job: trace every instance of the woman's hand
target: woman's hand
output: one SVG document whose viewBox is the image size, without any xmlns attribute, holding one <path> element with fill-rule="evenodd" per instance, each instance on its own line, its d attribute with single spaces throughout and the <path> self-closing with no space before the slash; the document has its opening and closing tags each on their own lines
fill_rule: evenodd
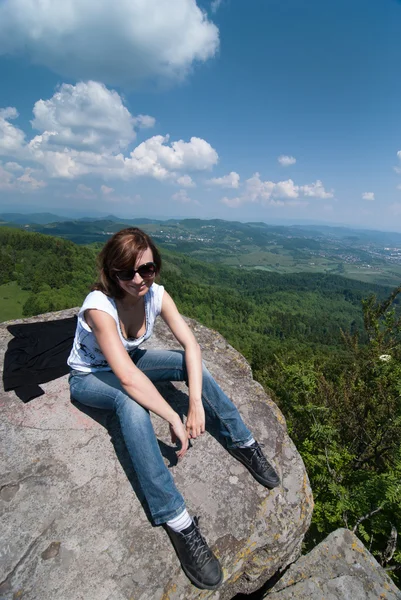
<svg viewBox="0 0 401 600">
<path fill-rule="evenodd" d="M 181 449 L 175 453 L 179 459 L 183 458 L 187 451 L 189 442 L 188 439 L 188 435 L 187 431 L 178 414 L 177 413 L 175 418 L 169 423 L 170 427 L 170 431 L 172 443 L 176 443 L 178 440 L 181 444 Z"/>
<path fill-rule="evenodd" d="M 196 438 L 205 432 L 205 414 L 203 406 L 201 402 L 197 403 L 191 403 L 190 401 L 188 414 L 186 424 L 186 429 L 188 437 L 192 439 Z"/>
</svg>

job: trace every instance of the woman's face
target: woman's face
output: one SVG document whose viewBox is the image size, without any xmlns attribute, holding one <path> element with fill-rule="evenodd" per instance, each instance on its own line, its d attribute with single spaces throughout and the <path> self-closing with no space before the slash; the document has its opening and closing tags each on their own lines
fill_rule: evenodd
<svg viewBox="0 0 401 600">
<path fill-rule="evenodd" d="M 129 296 L 133 299 L 138 299 L 146 294 L 153 283 L 155 278 L 154 276 L 150 278 L 142 278 L 139 273 L 135 273 L 133 279 L 129 281 L 123 281 L 119 280 L 119 284 L 125 293 L 125 297 Z M 132 265 L 136 271 L 140 266 L 149 262 L 153 262 L 153 254 L 150 248 L 147 248 L 143 253 L 138 255 L 135 265 Z"/>
</svg>

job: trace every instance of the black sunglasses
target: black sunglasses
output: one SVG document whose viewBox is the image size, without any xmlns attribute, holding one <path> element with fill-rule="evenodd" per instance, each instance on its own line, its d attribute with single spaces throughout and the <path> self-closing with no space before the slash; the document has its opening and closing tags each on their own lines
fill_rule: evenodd
<svg viewBox="0 0 401 600">
<path fill-rule="evenodd" d="M 138 273 L 142 279 L 150 279 L 155 276 L 157 267 L 154 262 L 148 262 L 142 265 L 140 265 L 137 270 L 133 268 L 125 270 L 117 271 L 116 276 L 119 280 L 124 281 L 130 281 L 134 278 L 136 273 Z"/>
</svg>

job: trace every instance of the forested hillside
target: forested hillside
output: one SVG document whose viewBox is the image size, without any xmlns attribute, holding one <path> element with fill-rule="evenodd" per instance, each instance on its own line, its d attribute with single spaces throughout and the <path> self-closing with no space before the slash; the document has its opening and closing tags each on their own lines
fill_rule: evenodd
<svg viewBox="0 0 401 600">
<path fill-rule="evenodd" d="M 0 228 L 0 286 L 15 281 L 20 289 L 30 292 L 22 308 L 23 316 L 29 316 L 46 312 L 79 305 L 86 294 L 95 276 L 96 249 L 89 247 L 78 247 L 74 243 L 57 238 L 34 233 L 29 233 L 15 229 L 7 228 Z M 0 301 L 0 321 L 4 320 L 1 311 L 2 306 Z M 15 314 L 14 318 L 21 315 Z"/>
<path fill-rule="evenodd" d="M 331 352 L 340 342 L 340 328 L 351 332 L 362 331 L 362 319 L 361 300 L 373 291 L 383 298 L 389 289 L 330 275 L 297 273 L 285 275 L 260 271 L 247 271 L 201 262 L 180 253 L 163 250 L 164 265 L 160 280 L 176 299 L 181 311 L 220 331 L 257 367 L 266 360 L 266 353 L 294 349 L 294 342 L 298 347 L 327 349 Z M 66 240 L 4 227 L 0 229 L 0 285 L 13 281 L 29 294 L 22 308 L 23 315 L 27 316 L 79 305 L 88 292 L 95 277 L 95 261 L 100 245 L 79 246 Z"/>
<path fill-rule="evenodd" d="M 243 270 L 204 262 L 164 249 L 161 281 L 175 299 L 181 312 L 217 330 L 249 360 L 255 376 L 273 396 L 285 414 L 290 432 L 305 461 L 314 492 L 316 507 L 307 543 L 312 546 L 339 525 L 354 529 L 396 579 L 401 565 L 401 554 L 395 533 L 401 526 L 401 349 L 399 292 L 333 275 L 298 273 L 283 275 L 268 272 Z M 22 313 L 26 316 L 80 305 L 95 278 L 95 263 L 99 245 L 82 246 L 54 237 L 3 227 L 0 231 L 0 288 L 23 298 Z M 18 317 L 18 305 L 11 316 L 13 298 L 8 297 L 7 318 Z M 2 302 L 0 293 L 0 320 L 4 320 Z"/>
</svg>

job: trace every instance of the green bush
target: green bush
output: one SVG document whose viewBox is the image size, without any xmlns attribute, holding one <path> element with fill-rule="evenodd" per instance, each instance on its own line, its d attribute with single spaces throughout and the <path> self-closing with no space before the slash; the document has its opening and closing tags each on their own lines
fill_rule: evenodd
<svg viewBox="0 0 401 600">
<path fill-rule="evenodd" d="M 300 359 L 287 362 L 277 357 L 274 363 L 258 372 L 259 379 L 273 394 L 286 417 L 290 433 L 305 462 L 315 498 L 315 509 L 311 528 L 308 534 L 307 545 L 312 547 L 336 527 L 345 526 L 355 531 L 369 547 L 378 560 L 396 579 L 401 571 L 401 553 L 394 542 L 401 525 L 401 321 L 394 308 L 396 299 L 401 292 L 400 286 L 382 303 L 372 296 L 363 302 L 364 324 L 368 342 L 360 345 L 357 334 L 343 334 L 344 355 L 333 354 L 327 358 Z"/>
</svg>

